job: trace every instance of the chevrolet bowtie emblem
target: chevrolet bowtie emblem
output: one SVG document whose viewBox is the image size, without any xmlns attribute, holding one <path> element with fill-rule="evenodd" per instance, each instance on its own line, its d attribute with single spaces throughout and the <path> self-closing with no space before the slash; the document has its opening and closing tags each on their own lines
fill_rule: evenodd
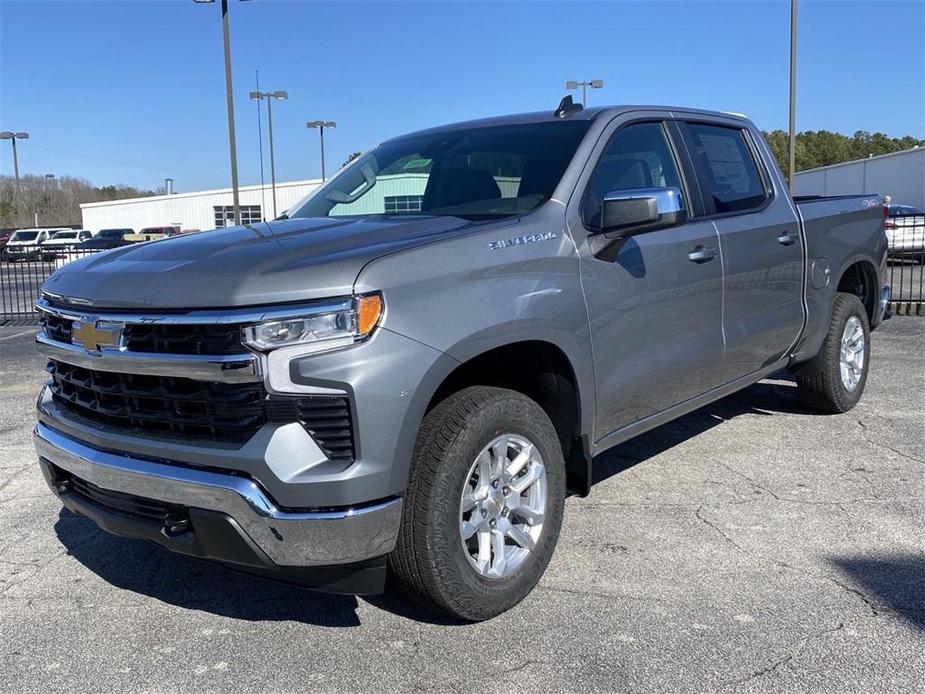
<svg viewBox="0 0 925 694">
<path fill-rule="evenodd" d="M 92 320 L 76 321 L 72 324 L 71 336 L 73 344 L 82 346 L 89 351 L 98 351 L 105 347 L 112 348 L 119 348 L 122 330 L 122 325 L 118 323 L 98 323 Z"/>
</svg>

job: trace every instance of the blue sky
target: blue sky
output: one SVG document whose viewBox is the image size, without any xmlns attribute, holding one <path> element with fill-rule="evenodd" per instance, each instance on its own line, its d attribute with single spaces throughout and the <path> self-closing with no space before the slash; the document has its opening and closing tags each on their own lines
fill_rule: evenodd
<svg viewBox="0 0 925 694">
<path fill-rule="evenodd" d="M 590 103 L 667 103 L 748 113 L 763 129 L 787 128 L 789 2 L 487 2 L 316 2 L 231 0 L 232 44 L 241 185 L 260 182 L 255 105 L 247 99 L 258 68 L 262 90 L 287 89 L 291 98 L 273 109 L 278 181 L 308 178 L 319 175 L 317 132 L 305 129 L 306 119 L 337 120 L 338 129 L 325 134 L 329 170 L 350 154 L 396 134 L 440 123 L 511 112 L 554 109 L 568 79 L 604 79 L 605 89 L 588 94 Z M 32 138 L 19 148 L 22 172 L 81 176 L 98 185 L 120 182 L 152 189 L 171 176 L 178 192 L 230 185 L 219 7 L 185 0 L 127 0 L 120 2 L 0 2 L 0 130 L 29 130 Z M 925 138 L 925 2 L 800 0 L 798 129 L 831 129 L 849 134 L 860 129 Z M 0 146 L 0 173 L 11 174 L 10 147 Z"/>
</svg>

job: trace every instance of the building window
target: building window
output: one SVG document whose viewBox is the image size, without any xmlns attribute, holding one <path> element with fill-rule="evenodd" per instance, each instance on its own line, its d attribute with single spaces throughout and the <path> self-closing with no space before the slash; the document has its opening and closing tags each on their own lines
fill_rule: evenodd
<svg viewBox="0 0 925 694">
<path fill-rule="evenodd" d="M 399 195 L 397 196 L 385 196 L 384 201 L 384 212 L 387 214 L 396 214 L 420 212 L 422 203 L 423 195 Z"/>
<path fill-rule="evenodd" d="M 234 210 L 233 206 L 214 206 L 214 212 L 215 228 L 221 228 L 234 225 Z M 260 205 L 245 205 L 240 207 L 242 224 L 254 224 L 263 221 Z"/>
</svg>

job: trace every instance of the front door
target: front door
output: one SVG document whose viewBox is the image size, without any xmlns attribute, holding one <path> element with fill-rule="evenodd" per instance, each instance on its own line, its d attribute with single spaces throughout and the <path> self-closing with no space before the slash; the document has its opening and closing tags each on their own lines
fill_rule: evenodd
<svg viewBox="0 0 925 694">
<path fill-rule="evenodd" d="M 681 188 L 686 210 L 691 210 L 690 198 L 663 122 L 631 123 L 616 131 L 605 148 L 586 187 L 582 203 L 582 225 L 575 234 L 581 256 L 581 274 L 588 307 L 597 396 L 595 437 L 598 441 L 610 433 L 721 385 L 723 351 L 722 320 L 722 268 L 717 231 L 711 222 L 694 219 L 679 226 L 636 235 L 622 241 L 613 260 L 594 256 L 591 231 L 604 194 L 612 191 L 669 186 Z"/>
</svg>

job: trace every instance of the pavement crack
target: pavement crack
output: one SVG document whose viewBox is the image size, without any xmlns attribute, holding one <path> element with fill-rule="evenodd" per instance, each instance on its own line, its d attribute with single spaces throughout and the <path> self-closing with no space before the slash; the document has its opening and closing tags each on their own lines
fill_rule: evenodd
<svg viewBox="0 0 925 694">
<path fill-rule="evenodd" d="M 774 660 L 766 666 L 754 671 L 743 677 L 734 680 L 730 680 L 722 683 L 723 688 L 744 684 L 767 675 L 775 672 L 782 667 L 788 664 L 793 660 L 801 655 L 810 642 L 822 638 L 845 628 L 844 622 L 840 622 L 834 627 L 825 629 L 810 635 L 800 640 L 792 650 Z"/>
<path fill-rule="evenodd" d="M 719 526 L 707 518 L 703 513 L 703 506 L 701 505 L 696 509 L 694 514 L 698 520 L 702 522 L 722 537 L 726 542 L 734 547 L 738 550 L 743 552 L 749 554 Z"/>
<path fill-rule="evenodd" d="M 868 426 L 861 418 L 856 421 L 860 427 L 862 437 L 869 444 L 882 449 L 887 450 L 904 459 L 921 464 L 925 464 L 925 460 L 921 459 L 897 449 L 887 444 L 872 439 L 868 431 Z"/>
</svg>

